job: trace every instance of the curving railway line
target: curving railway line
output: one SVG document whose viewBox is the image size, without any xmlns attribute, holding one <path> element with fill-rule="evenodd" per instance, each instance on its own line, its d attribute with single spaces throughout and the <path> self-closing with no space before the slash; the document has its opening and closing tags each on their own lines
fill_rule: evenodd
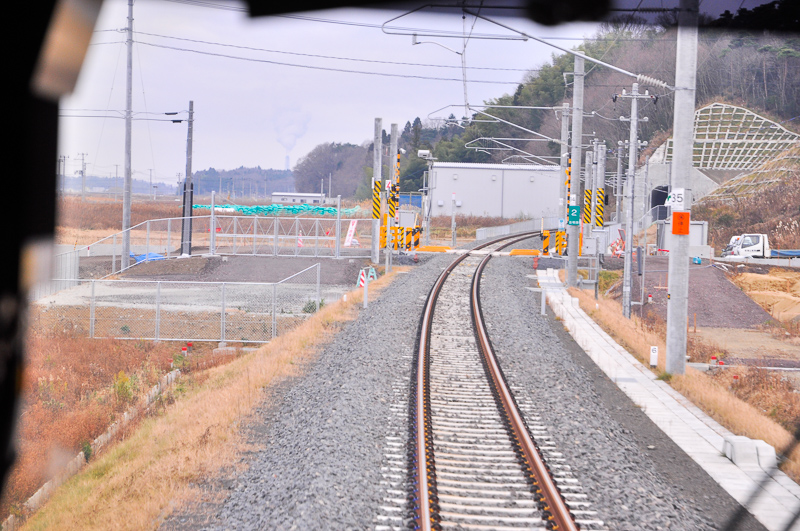
<svg viewBox="0 0 800 531">
<path fill-rule="evenodd" d="M 412 381 L 408 457 L 410 481 L 408 500 L 411 510 L 408 521 L 414 529 L 555 529 L 559 530 L 602 529 L 604 523 L 595 519 L 589 501 L 539 421 L 533 405 L 517 402 L 495 357 L 482 317 L 480 302 L 480 277 L 493 252 L 539 233 L 527 233 L 490 242 L 455 260 L 437 279 L 424 307 Z"/>
</svg>

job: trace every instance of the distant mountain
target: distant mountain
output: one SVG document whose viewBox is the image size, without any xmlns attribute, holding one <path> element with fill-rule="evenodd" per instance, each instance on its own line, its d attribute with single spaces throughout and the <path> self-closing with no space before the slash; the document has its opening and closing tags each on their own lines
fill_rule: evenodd
<svg viewBox="0 0 800 531">
<path fill-rule="evenodd" d="M 102 177 L 86 175 L 86 191 L 92 193 L 100 192 L 107 193 L 122 193 L 124 184 L 123 177 Z M 66 176 L 59 183 L 59 190 L 63 189 L 80 193 L 82 185 L 80 176 Z M 132 179 L 132 194 L 148 194 L 152 193 L 149 180 Z M 154 191 L 159 195 L 171 195 L 176 193 L 176 184 L 155 183 L 159 187 Z"/>
</svg>

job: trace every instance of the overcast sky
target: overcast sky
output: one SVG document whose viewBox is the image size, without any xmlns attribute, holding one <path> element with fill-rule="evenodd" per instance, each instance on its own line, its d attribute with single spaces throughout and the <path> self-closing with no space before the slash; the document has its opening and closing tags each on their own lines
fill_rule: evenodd
<svg viewBox="0 0 800 531">
<path fill-rule="evenodd" d="M 229 1 L 224 9 L 153 0 L 139 0 L 134 4 L 133 109 L 137 119 L 133 126 L 133 178 L 147 179 L 152 169 L 153 181 L 176 184 L 178 173 L 185 173 L 187 123 L 174 124 L 158 113 L 187 110 L 189 100 L 194 100 L 193 170 L 235 168 L 240 166 L 284 169 L 287 154 L 291 165 L 321 142 L 360 143 L 372 140 L 375 117 L 382 117 L 384 129 L 419 118 L 464 114 L 457 108 L 434 112 L 444 107 L 465 103 L 460 55 L 443 47 L 461 51 L 462 39 L 419 37 L 425 43 L 414 46 L 409 30 L 402 35 L 387 35 L 379 26 L 402 13 L 383 10 L 345 9 L 306 13 L 296 16 L 249 19 L 242 4 Z M 105 0 L 74 94 L 62 100 L 59 154 L 67 157 L 66 173 L 70 175 L 80 168 L 80 153 L 85 153 L 88 175 L 122 176 L 124 160 L 125 36 L 127 1 Z M 468 101 L 474 105 L 513 91 L 526 70 L 542 65 L 558 50 L 534 41 L 478 39 L 478 35 L 510 36 L 508 31 L 473 17 L 416 13 L 392 22 L 393 26 L 426 30 L 449 31 L 459 35 L 465 30 L 473 36 L 466 47 Z M 525 19 L 502 18 L 503 22 L 533 35 L 550 38 L 560 46 L 572 47 L 597 32 L 598 25 L 586 23 L 547 28 Z"/>
<path fill-rule="evenodd" d="M 249 19 L 244 11 L 214 9 L 161 1 L 138 0 L 134 5 L 133 108 L 136 118 L 169 119 L 152 113 L 187 110 L 189 99 L 194 101 L 193 170 L 235 168 L 240 166 L 284 169 L 287 154 L 291 165 L 322 142 L 359 143 L 372 140 L 375 117 L 380 117 L 388 133 L 391 122 L 403 125 L 417 116 L 424 120 L 439 108 L 464 102 L 460 55 L 433 43 L 413 45 L 411 35 L 386 35 L 379 26 L 401 12 L 346 9 L 301 14 L 303 19 L 276 17 Z M 105 0 L 74 94 L 62 100 L 59 154 L 67 156 L 67 175 L 80 168 L 80 153 L 86 153 L 87 174 L 109 176 L 123 173 L 124 153 L 125 61 L 124 31 L 128 3 L 123 0 Z M 468 100 L 475 105 L 514 90 L 526 70 L 545 63 L 556 50 L 532 41 L 470 39 L 466 50 Z M 174 124 L 168 121 L 138 120 L 133 123 L 133 178 L 147 179 L 152 168 L 154 182 L 176 183 L 176 173 L 185 173 L 186 123 Z M 575 46 L 581 38 L 595 33 L 595 24 L 578 24 L 555 29 L 538 26 L 524 19 L 502 19 L 536 36 L 558 36 L 558 45 Z M 397 26 L 462 32 L 464 22 L 459 14 L 450 15 L 413 15 L 392 23 Z M 466 29 L 474 34 L 510 35 L 506 30 L 468 17 Z M 435 41 L 454 50 L 461 50 L 462 39 L 419 37 L 419 41 Z M 460 117 L 463 111 L 455 107 L 432 115 L 445 117 L 451 112 Z M 307 18 L 352 22 L 358 25 L 314 21 Z M 220 44 L 263 49 L 272 52 L 224 46 Z"/>
</svg>

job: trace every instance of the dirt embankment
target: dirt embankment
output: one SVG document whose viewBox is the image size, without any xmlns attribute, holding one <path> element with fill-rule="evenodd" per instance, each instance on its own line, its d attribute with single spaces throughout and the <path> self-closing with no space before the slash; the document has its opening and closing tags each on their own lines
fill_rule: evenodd
<svg viewBox="0 0 800 531">
<path fill-rule="evenodd" d="M 772 315 L 774 319 L 785 323 L 798 321 L 800 317 L 800 272 L 772 267 L 768 272 L 751 272 L 747 271 L 732 275 L 731 280 L 751 298 Z"/>
</svg>

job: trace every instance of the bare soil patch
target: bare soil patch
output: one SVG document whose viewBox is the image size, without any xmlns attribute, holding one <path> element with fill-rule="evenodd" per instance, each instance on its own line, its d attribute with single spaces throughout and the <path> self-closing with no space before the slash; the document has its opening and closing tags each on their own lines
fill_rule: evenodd
<svg viewBox="0 0 800 531">
<path fill-rule="evenodd" d="M 749 296 L 760 305 L 776 319 L 782 322 L 797 321 L 800 316 L 800 271 L 771 268 L 767 274 L 746 271 L 732 276 L 732 281 Z"/>
<path fill-rule="evenodd" d="M 784 339 L 777 338 L 771 333 L 766 331 L 747 329 L 698 327 L 696 335 L 692 329 L 689 334 L 704 342 L 719 346 L 732 357 L 741 358 L 774 358 L 788 360 L 800 360 L 800 344 L 790 338 Z"/>
</svg>

